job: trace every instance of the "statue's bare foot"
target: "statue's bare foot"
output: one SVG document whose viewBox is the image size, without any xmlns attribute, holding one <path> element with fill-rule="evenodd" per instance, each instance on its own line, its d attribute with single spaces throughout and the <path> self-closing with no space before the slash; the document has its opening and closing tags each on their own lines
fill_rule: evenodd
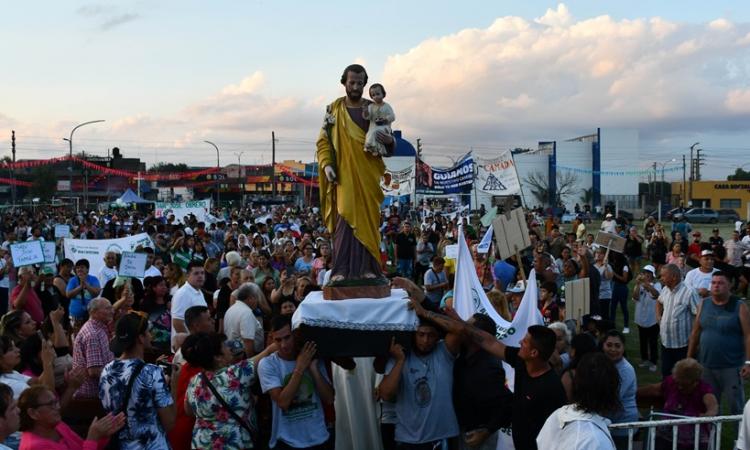
<svg viewBox="0 0 750 450">
<path fill-rule="evenodd" d="M 344 280 L 344 276 L 342 275 L 335 275 L 331 277 L 330 282 L 339 282 Z"/>
</svg>

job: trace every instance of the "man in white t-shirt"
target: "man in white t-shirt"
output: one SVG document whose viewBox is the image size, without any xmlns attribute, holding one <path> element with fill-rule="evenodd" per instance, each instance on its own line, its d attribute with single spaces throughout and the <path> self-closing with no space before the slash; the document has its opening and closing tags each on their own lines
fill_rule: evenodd
<svg viewBox="0 0 750 450">
<path fill-rule="evenodd" d="M 685 276 L 684 283 L 696 291 L 701 298 L 706 298 L 710 296 L 710 291 L 712 274 L 718 270 L 714 268 L 714 255 L 712 250 L 705 249 L 707 250 L 702 250 L 700 260 L 700 266 L 689 271 Z"/>
<path fill-rule="evenodd" d="M 262 292 L 258 286 L 254 283 L 249 282 L 243 284 L 235 291 L 237 300 L 227 311 L 224 316 L 223 327 L 224 325 L 224 333 L 229 340 L 240 340 L 244 345 L 246 357 L 250 357 L 262 351 L 264 347 L 264 334 L 262 326 L 256 317 L 253 311 L 257 306 Z"/>
<path fill-rule="evenodd" d="M 609 233 L 615 233 L 616 231 L 616 222 L 613 218 L 613 214 L 609 213 L 605 215 L 605 220 L 601 222 L 600 230 Z"/>
<path fill-rule="evenodd" d="M 268 393 L 272 400 L 272 427 L 269 448 L 305 448 L 318 446 L 327 442 L 330 437 L 325 424 L 323 404 L 332 404 L 334 397 L 333 389 L 322 360 L 314 359 L 317 349 L 313 342 L 307 341 L 299 353 L 295 348 L 289 316 L 279 316 L 273 319 L 271 326 L 273 341 L 278 347 L 278 351 L 260 361 L 258 368 L 258 373 L 263 393 Z"/>
<path fill-rule="evenodd" d="M 113 251 L 107 251 L 104 256 L 103 260 L 106 265 L 100 269 L 97 275 L 99 282 L 102 287 L 106 286 L 107 282 L 112 279 L 116 278 L 118 276 L 117 265 L 117 254 Z"/>
<path fill-rule="evenodd" d="M 178 333 L 185 333 L 188 331 L 184 322 L 184 315 L 186 310 L 193 306 L 207 306 L 205 298 L 201 290 L 205 280 L 205 273 L 201 262 L 195 261 L 191 261 L 187 267 L 187 282 L 181 287 L 177 291 L 171 302 L 172 336 L 174 336 Z"/>
</svg>

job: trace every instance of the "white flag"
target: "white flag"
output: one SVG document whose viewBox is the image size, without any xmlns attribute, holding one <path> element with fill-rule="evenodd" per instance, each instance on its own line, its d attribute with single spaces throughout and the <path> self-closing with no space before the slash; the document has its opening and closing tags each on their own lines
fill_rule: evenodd
<svg viewBox="0 0 750 450">
<path fill-rule="evenodd" d="M 484 254 L 488 253 L 492 242 L 493 232 L 493 226 L 490 224 L 484 236 L 480 242 L 477 247 L 477 253 L 481 253 Z"/>
<path fill-rule="evenodd" d="M 459 247 L 454 288 L 454 309 L 463 320 L 468 320 L 474 313 L 483 313 L 489 315 L 495 322 L 497 327 L 496 338 L 508 346 L 518 347 L 529 326 L 543 324 L 543 318 L 537 306 L 538 298 L 537 284 L 533 268 L 529 275 L 526 289 L 518 310 L 511 323 L 507 321 L 498 315 L 489 300 L 480 282 L 476 273 L 470 251 L 463 234 L 463 227 L 459 227 L 458 243 Z M 498 449 L 508 450 L 514 448 L 511 435 L 503 430 L 498 436 Z M 514 387 L 514 368 L 503 362 L 506 375 L 506 382 L 511 392 Z"/>
</svg>

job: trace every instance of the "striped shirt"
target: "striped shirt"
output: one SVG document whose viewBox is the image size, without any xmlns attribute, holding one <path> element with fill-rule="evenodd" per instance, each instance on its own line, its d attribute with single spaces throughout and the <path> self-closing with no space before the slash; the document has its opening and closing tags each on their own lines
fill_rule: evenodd
<svg viewBox="0 0 750 450">
<path fill-rule="evenodd" d="M 659 295 L 658 302 L 662 304 L 663 310 L 660 325 L 660 335 L 662 343 L 666 348 L 678 348 L 687 347 L 694 319 L 697 312 L 698 306 L 700 299 L 696 291 L 681 281 L 674 289 L 664 286 Z"/>
</svg>

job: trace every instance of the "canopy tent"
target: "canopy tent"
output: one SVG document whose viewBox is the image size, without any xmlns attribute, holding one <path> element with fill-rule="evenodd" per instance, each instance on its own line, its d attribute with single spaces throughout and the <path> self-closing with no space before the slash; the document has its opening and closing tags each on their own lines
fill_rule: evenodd
<svg viewBox="0 0 750 450">
<path fill-rule="evenodd" d="M 122 196 L 115 201 L 115 203 L 122 204 L 148 204 L 153 202 L 141 198 L 129 188 L 122 194 Z"/>
</svg>

